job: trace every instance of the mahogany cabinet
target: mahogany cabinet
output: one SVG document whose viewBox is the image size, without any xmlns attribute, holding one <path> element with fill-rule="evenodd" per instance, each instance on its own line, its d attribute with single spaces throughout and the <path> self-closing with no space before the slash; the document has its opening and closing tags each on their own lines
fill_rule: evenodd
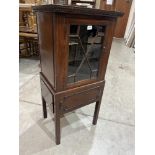
<svg viewBox="0 0 155 155">
<path fill-rule="evenodd" d="M 85 8 L 76 6 L 62 5 L 42 5 L 33 7 L 33 10 L 36 12 L 37 18 L 40 52 L 41 70 L 40 76 L 41 82 L 41 87 L 43 110 L 44 118 L 48 117 L 47 116 L 46 104 L 49 106 L 50 110 L 54 113 L 56 144 L 60 144 L 60 119 L 61 115 L 81 107 L 88 105 L 88 104 L 96 102 L 93 120 L 93 124 L 96 125 L 100 107 L 105 81 L 104 79 L 113 36 L 114 31 L 116 22 L 118 17 L 124 14 L 120 12 L 101 10 L 93 8 Z"/>
</svg>

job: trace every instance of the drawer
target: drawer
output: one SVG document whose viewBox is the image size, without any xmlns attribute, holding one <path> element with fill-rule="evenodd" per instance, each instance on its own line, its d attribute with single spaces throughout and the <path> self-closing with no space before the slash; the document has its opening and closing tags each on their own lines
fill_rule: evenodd
<svg viewBox="0 0 155 155">
<path fill-rule="evenodd" d="M 61 101 L 60 102 L 60 108 L 63 113 L 68 112 L 70 111 L 81 107 L 96 101 L 99 100 L 100 95 L 101 97 L 102 91 L 102 90 L 100 86 L 97 86 L 97 87 L 86 90 L 79 91 L 65 95 Z"/>
</svg>

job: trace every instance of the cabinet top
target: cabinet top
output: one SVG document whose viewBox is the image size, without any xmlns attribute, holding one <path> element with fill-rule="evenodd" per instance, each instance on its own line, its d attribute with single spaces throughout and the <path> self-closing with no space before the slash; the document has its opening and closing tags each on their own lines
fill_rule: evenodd
<svg viewBox="0 0 155 155">
<path fill-rule="evenodd" d="M 79 15 L 97 16 L 104 17 L 109 17 L 116 18 L 122 16 L 123 16 L 124 13 L 117 11 L 112 11 L 99 9 L 93 8 L 88 8 L 72 5 L 56 5 L 51 4 L 49 5 L 44 5 L 34 6 L 32 7 L 35 12 L 49 12 L 58 13 Z"/>
</svg>

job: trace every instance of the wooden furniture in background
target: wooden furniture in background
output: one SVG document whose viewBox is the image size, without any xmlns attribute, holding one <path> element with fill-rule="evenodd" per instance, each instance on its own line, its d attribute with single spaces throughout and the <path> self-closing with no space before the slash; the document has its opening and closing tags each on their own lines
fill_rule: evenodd
<svg viewBox="0 0 155 155">
<path fill-rule="evenodd" d="M 113 1 L 112 5 L 108 4 L 107 5 L 107 0 L 100 0 L 100 9 L 111 10 L 115 10 L 116 2 L 116 0 L 113 0 Z"/>
<path fill-rule="evenodd" d="M 119 11 L 120 11 L 124 12 L 124 16 L 121 18 L 119 18 L 116 25 L 115 32 L 114 36 L 118 38 L 123 38 L 125 33 L 126 28 L 129 15 L 132 2 L 132 0 L 116 0 L 116 6 L 115 8 Z"/>
<path fill-rule="evenodd" d="M 123 13 L 114 11 L 110 11 L 95 9 L 79 7 L 75 6 L 51 5 L 43 5 L 41 6 L 37 6 L 33 8 L 37 15 L 38 29 L 40 50 L 41 70 L 40 76 L 41 82 L 41 89 L 43 109 L 43 115 L 45 119 L 47 116 L 47 111 L 46 106 L 48 105 L 50 110 L 54 113 L 56 144 L 60 144 L 60 116 L 66 113 L 87 105 L 96 101 L 96 105 L 93 120 L 93 124 L 96 125 L 100 108 L 102 95 L 105 83 L 105 79 L 104 79 L 112 42 L 112 39 L 115 27 L 116 22 L 118 17 L 123 15 Z"/>
<path fill-rule="evenodd" d="M 124 12 L 124 16 L 120 18 L 118 18 L 115 30 L 114 37 L 119 38 L 123 38 L 125 33 L 126 28 L 128 19 L 131 6 L 132 2 L 132 0 L 113 0 L 113 4 L 111 5 L 107 5 L 107 0 L 100 0 L 100 8 L 103 9 L 108 10 L 112 10 Z"/>
<path fill-rule="evenodd" d="M 36 21 L 36 17 L 32 10 L 32 6 L 34 6 L 34 4 L 20 4 L 19 7 L 19 42 L 19 51 L 20 57 L 37 56 L 39 55 L 38 40 L 37 30 Z"/>
<path fill-rule="evenodd" d="M 20 57 L 22 57 L 25 56 L 23 57 L 35 56 L 39 56 L 38 40 L 38 35 L 34 33 L 27 33 L 19 32 L 19 39 L 20 37 L 19 41 L 20 39 L 19 45 Z M 22 53 L 23 49 L 25 51 L 24 54 L 23 56 L 23 52 Z"/>
</svg>

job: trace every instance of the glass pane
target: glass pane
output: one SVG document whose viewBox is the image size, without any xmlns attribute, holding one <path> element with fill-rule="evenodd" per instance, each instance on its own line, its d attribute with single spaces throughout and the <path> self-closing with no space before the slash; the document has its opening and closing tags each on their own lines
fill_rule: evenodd
<svg viewBox="0 0 155 155">
<path fill-rule="evenodd" d="M 68 69 L 68 83 L 74 83 L 82 80 L 89 79 L 96 79 L 98 74 L 99 61 L 101 52 L 103 52 L 103 48 L 102 47 L 104 39 L 105 27 L 106 26 L 94 25 L 70 25 L 70 33 L 68 37 L 69 37 L 69 50 Z"/>
</svg>

